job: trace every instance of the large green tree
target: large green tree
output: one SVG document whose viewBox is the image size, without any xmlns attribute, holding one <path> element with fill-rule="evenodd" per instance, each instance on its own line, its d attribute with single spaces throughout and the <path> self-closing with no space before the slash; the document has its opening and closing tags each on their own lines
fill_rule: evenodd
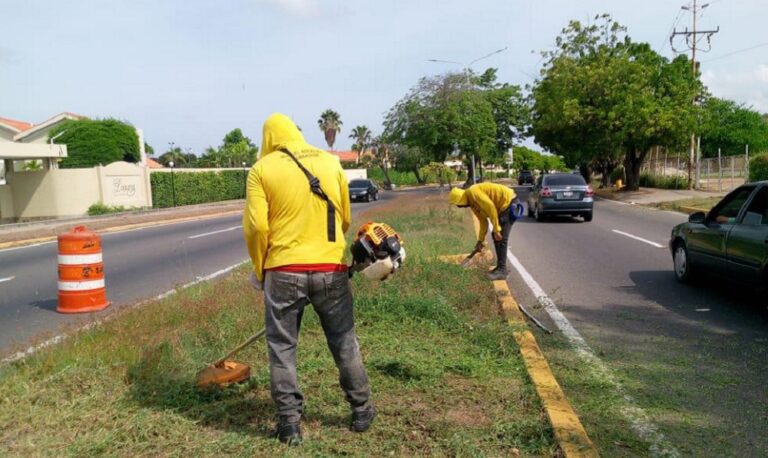
<svg viewBox="0 0 768 458">
<path fill-rule="evenodd" d="M 422 163 L 442 162 L 451 154 L 455 152 L 463 154 L 469 165 L 473 165 L 469 159 L 473 155 L 480 160 L 490 159 L 496 143 L 496 124 L 493 114 L 493 108 L 482 92 L 472 90 L 470 78 L 465 74 L 453 73 L 429 78 L 422 78 L 416 86 L 387 113 L 385 120 L 385 137 L 389 143 L 407 146 L 405 150 L 412 154 L 417 151 L 425 156 Z"/>
<path fill-rule="evenodd" d="M 490 104 L 496 126 L 495 147 L 490 151 L 494 159 L 503 159 L 509 149 L 516 143 L 524 138 L 530 121 L 530 111 L 520 87 L 506 83 L 498 83 L 497 78 L 497 69 L 489 68 L 473 80 Z"/>
<path fill-rule="evenodd" d="M 746 144 L 753 151 L 768 151 L 768 125 L 761 114 L 733 101 L 711 97 L 705 101 L 703 108 L 703 121 L 700 134 L 701 138 L 701 149 L 703 156 L 710 157 L 717 156 L 718 148 L 726 155 L 744 154 Z"/>
<path fill-rule="evenodd" d="M 342 122 L 339 113 L 331 109 L 326 109 L 320 116 L 318 120 L 318 125 L 320 129 L 324 134 L 325 139 L 330 149 L 332 149 L 336 139 L 337 134 L 341 131 Z"/>
<path fill-rule="evenodd" d="M 78 120 L 67 120 L 50 130 L 49 138 L 57 137 L 56 143 L 67 144 L 68 157 L 62 160 L 59 165 L 62 168 L 85 168 L 100 165 L 105 165 L 118 161 L 123 161 L 137 163 L 140 159 L 140 153 L 139 140 L 134 127 L 125 122 L 113 119 L 94 120 L 88 119 L 80 119 Z"/>
<path fill-rule="evenodd" d="M 235 128 L 224 136 L 222 143 L 218 148 L 210 147 L 206 148 L 204 154 L 197 162 L 197 167 L 211 167 L 215 168 L 234 167 L 249 166 L 256 162 L 258 155 L 258 148 L 249 137 L 245 136 L 239 128 Z"/>
<path fill-rule="evenodd" d="M 546 60 L 540 79 L 536 81 L 532 93 L 532 132 L 537 142 L 556 154 L 564 156 L 569 165 L 578 165 L 584 170 L 591 164 L 625 165 L 628 189 L 638 189 L 640 168 L 652 146 L 661 145 L 682 150 L 697 123 L 698 110 L 692 103 L 693 97 L 702 92 L 702 86 L 692 73 L 689 61 L 682 55 L 670 61 L 653 51 L 647 43 L 634 43 L 625 33 L 625 29 L 606 15 L 597 17 L 593 25 L 585 26 L 573 20 L 557 39 L 557 49 L 544 53 Z M 610 166 L 602 170 L 609 175 Z"/>
</svg>

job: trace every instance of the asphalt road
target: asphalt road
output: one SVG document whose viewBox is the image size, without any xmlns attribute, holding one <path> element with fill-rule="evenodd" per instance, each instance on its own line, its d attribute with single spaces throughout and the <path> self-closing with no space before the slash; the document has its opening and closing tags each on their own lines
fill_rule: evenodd
<svg viewBox="0 0 768 458">
<path fill-rule="evenodd" d="M 674 277 L 668 244 L 671 227 L 686 220 L 686 215 L 600 200 L 596 203 L 594 220 L 590 223 L 567 217 L 538 223 L 527 216 L 516 223 L 510 235 L 510 250 L 592 348 L 622 382 L 627 391 L 649 415 L 669 441 L 684 455 L 767 456 L 768 447 L 768 322 L 753 291 L 745 291 L 712 277 L 692 286 L 679 284 Z M 513 293 L 520 303 L 534 310 L 535 315 L 555 330 L 554 324 L 538 303 L 525 280 L 514 268 L 508 279 Z M 528 188 L 516 188 L 521 198 L 527 198 Z M 550 337 L 540 334 L 544 341 Z"/>
<path fill-rule="evenodd" d="M 248 256 L 243 239 L 240 214 L 225 217 L 151 227 L 123 232 L 103 234 L 102 239 L 107 294 L 112 306 L 102 312 L 71 315 L 57 314 L 57 247 L 56 242 L 33 246 L 0 250 L 0 357 L 60 332 L 66 326 L 80 326 L 101 318 L 125 305 L 156 296 L 169 290 L 245 260 Z M 392 192 L 381 192 L 379 202 L 351 204 L 353 215 L 363 209 L 371 208 L 394 197 Z"/>
</svg>

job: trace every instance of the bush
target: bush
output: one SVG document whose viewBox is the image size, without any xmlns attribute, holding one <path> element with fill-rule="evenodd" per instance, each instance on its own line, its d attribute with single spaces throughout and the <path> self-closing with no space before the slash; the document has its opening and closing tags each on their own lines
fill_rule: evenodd
<svg viewBox="0 0 768 458">
<path fill-rule="evenodd" d="M 687 189 L 687 177 L 675 176 L 673 177 L 652 175 L 648 173 L 641 173 L 639 183 L 641 187 L 657 188 L 662 189 Z"/>
<path fill-rule="evenodd" d="M 768 180 L 768 154 L 764 154 L 762 155 L 757 155 L 750 159 L 749 164 L 749 181 L 752 182 L 757 181 Z"/>
<path fill-rule="evenodd" d="M 420 173 L 423 179 L 428 183 L 438 183 L 441 185 L 453 183 L 456 179 L 456 172 L 452 169 L 444 164 L 433 162 L 420 169 Z"/>
<path fill-rule="evenodd" d="M 411 171 L 405 172 L 390 169 L 388 172 L 390 178 L 393 184 L 397 186 L 403 186 L 418 185 L 418 182 L 416 178 L 415 173 Z M 383 172 L 380 168 L 367 169 L 368 178 L 372 180 L 382 187 L 385 180 Z"/>
<path fill-rule="evenodd" d="M 130 210 L 122 206 L 108 206 L 101 203 L 95 203 L 89 207 L 87 212 L 89 216 L 93 216 L 109 214 L 122 212 Z"/>
<path fill-rule="evenodd" d="M 174 206 L 174 188 L 175 190 L 175 205 L 179 206 L 239 199 L 245 198 L 245 191 L 247 172 L 243 170 L 227 170 L 219 172 L 177 172 L 173 173 L 165 172 L 154 172 L 150 176 L 153 204 L 154 208 L 165 208 Z"/>
<path fill-rule="evenodd" d="M 59 135 L 55 142 L 67 145 L 68 156 L 59 163 L 60 168 L 86 168 L 98 165 L 106 165 L 117 161 L 138 162 L 140 158 L 138 137 L 133 126 L 121 121 L 110 119 L 99 120 L 82 119 L 78 120 L 68 120 L 53 128 L 49 133 L 49 139 Z"/>
</svg>

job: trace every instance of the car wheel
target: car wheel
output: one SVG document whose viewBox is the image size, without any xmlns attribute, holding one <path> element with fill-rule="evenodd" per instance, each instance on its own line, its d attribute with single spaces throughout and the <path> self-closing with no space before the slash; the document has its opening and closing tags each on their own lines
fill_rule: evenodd
<svg viewBox="0 0 768 458">
<path fill-rule="evenodd" d="M 533 217 L 534 215 L 533 209 L 532 208 L 530 204 L 529 203 L 527 210 L 527 216 L 529 217 Z"/>
<path fill-rule="evenodd" d="M 366 194 L 365 200 L 366 202 L 370 202 L 371 200 L 371 196 L 370 194 Z"/>
<path fill-rule="evenodd" d="M 378 201 L 379 199 L 379 194 L 377 191 L 374 195 L 374 201 Z"/>
<path fill-rule="evenodd" d="M 693 279 L 694 276 L 687 247 L 684 242 L 678 241 L 675 245 L 673 253 L 674 274 L 677 280 L 682 283 L 690 283 Z"/>
<path fill-rule="evenodd" d="M 591 222 L 593 219 L 593 212 L 586 212 L 588 213 L 584 213 L 583 216 L 584 222 Z"/>
<path fill-rule="evenodd" d="M 535 208 L 534 215 L 534 216 L 537 222 L 541 222 L 544 221 L 544 216 L 543 212 L 541 212 L 538 206 Z"/>
</svg>

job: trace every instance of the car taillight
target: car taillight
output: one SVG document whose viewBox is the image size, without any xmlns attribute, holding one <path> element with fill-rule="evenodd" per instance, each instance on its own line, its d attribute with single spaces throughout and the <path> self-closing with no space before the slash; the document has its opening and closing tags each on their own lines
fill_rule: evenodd
<svg viewBox="0 0 768 458">
<path fill-rule="evenodd" d="M 552 197 L 553 193 L 547 186 L 540 191 L 540 196 L 543 197 Z"/>
<path fill-rule="evenodd" d="M 588 185 L 587 190 L 585 196 L 588 197 L 592 197 L 594 196 L 594 192 L 590 185 L 589 187 Z"/>
</svg>

